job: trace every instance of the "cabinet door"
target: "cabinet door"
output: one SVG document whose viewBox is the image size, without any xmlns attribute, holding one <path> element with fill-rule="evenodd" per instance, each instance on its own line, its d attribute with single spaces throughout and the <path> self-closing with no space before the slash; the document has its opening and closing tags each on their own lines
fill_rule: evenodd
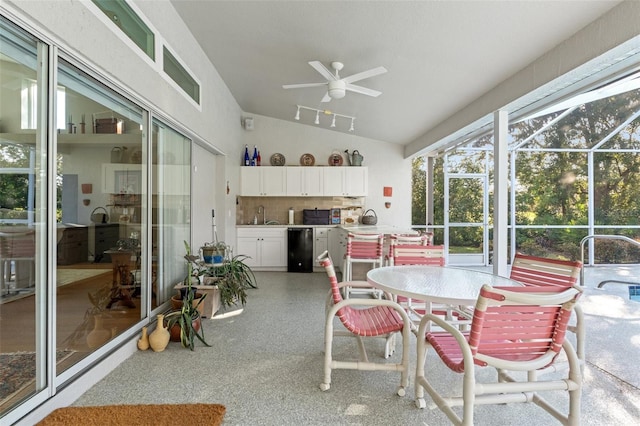
<svg viewBox="0 0 640 426">
<path fill-rule="evenodd" d="M 142 174 L 146 172 L 140 164 L 110 163 L 102 164 L 102 183 L 101 188 L 103 193 L 128 193 L 141 194 Z"/>
<path fill-rule="evenodd" d="M 286 266 L 285 255 L 285 249 L 284 238 L 278 237 L 263 237 L 261 243 L 261 266 L 268 267 L 281 267 Z"/>
<path fill-rule="evenodd" d="M 324 195 L 323 188 L 323 180 L 324 172 L 325 168 L 321 167 L 309 167 L 307 168 L 303 168 L 302 180 L 304 185 L 304 191 L 306 196 L 320 196 Z"/>
<path fill-rule="evenodd" d="M 286 169 L 282 167 L 254 167 L 262 172 L 262 195 L 273 196 L 286 196 Z"/>
<path fill-rule="evenodd" d="M 344 181 L 344 189 L 345 195 L 352 196 L 366 196 L 368 192 L 368 169 L 365 167 L 351 167 L 345 168 Z"/>
<path fill-rule="evenodd" d="M 323 190 L 323 167 L 286 167 L 286 192 L 288 196 L 320 196 L 324 195 Z"/>
<path fill-rule="evenodd" d="M 304 187 L 303 178 L 303 167 L 286 167 L 286 192 L 288 196 L 303 196 L 305 191 Z"/>
<path fill-rule="evenodd" d="M 328 243 L 330 255 L 334 264 L 334 268 L 341 270 L 343 265 L 344 256 L 346 252 L 347 233 L 348 232 L 340 228 L 330 228 L 328 231 Z"/>
<path fill-rule="evenodd" d="M 344 196 L 344 170 L 348 167 L 328 167 L 324 170 L 323 177 L 323 192 L 325 196 Z"/>
<path fill-rule="evenodd" d="M 260 245 L 260 241 L 259 237 L 237 237 L 237 253 L 247 256 L 247 257 L 244 261 L 248 266 L 253 267 L 260 265 L 259 252 Z"/>
<path fill-rule="evenodd" d="M 240 195 L 247 196 L 258 196 L 262 195 L 261 178 L 261 167 L 241 167 L 240 191 Z"/>
<path fill-rule="evenodd" d="M 317 260 L 317 257 L 325 251 L 329 249 L 328 241 L 329 229 L 323 228 L 314 228 L 315 237 L 314 240 L 314 266 L 317 267 L 321 266 Z"/>
</svg>

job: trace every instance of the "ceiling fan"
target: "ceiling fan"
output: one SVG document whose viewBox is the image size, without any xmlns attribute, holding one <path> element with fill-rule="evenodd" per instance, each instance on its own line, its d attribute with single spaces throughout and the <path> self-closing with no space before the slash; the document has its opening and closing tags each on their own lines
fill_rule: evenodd
<svg viewBox="0 0 640 426">
<path fill-rule="evenodd" d="M 328 81 L 320 83 L 310 83 L 283 85 L 283 89 L 288 89 L 327 86 L 327 92 L 321 102 L 328 102 L 332 99 L 340 99 L 344 97 L 347 91 L 350 91 L 374 97 L 380 96 L 381 92 L 379 91 L 352 84 L 357 81 L 372 77 L 388 71 L 382 66 L 358 73 L 342 78 L 339 75 L 339 71 L 343 69 L 344 64 L 340 62 L 331 62 L 331 66 L 335 72 L 334 74 L 319 61 L 310 61 L 309 64 L 324 77 Z"/>
</svg>

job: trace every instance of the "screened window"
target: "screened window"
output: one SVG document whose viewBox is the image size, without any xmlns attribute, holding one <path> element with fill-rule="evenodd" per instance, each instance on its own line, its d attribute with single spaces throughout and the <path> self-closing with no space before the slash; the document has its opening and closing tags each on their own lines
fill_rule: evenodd
<svg viewBox="0 0 640 426">
<path fill-rule="evenodd" d="M 149 28 L 131 8 L 127 4 L 124 0 L 92 0 L 123 32 L 153 60 L 155 60 L 155 41 L 153 32 Z"/>
<path fill-rule="evenodd" d="M 174 56 L 170 53 L 166 47 L 163 47 L 163 69 L 168 76 L 193 99 L 196 103 L 200 104 L 200 86 L 195 80 L 185 69 Z"/>
</svg>

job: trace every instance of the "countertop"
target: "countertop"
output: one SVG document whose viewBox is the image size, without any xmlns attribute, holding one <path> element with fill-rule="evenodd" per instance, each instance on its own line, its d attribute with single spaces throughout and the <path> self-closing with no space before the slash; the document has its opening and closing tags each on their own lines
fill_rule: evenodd
<svg viewBox="0 0 640 426">
<path fill-rule="evenodd" d="M 300 224 L 290 225 L 283 224 L 271 225 L 255 225 L 251 224 L 249 225 L 236 225 L 237 228 L 315 228 L 341 228 L 347 231 L 356 233 L 379 234 L 411 234 L 418 235 L 418 232 L 409 228 L 401 228 L 390 225 L 345 225 L 341 224 L 339 225 L 335 224 L 331 225 L 304 225 Z"/>
</svg>

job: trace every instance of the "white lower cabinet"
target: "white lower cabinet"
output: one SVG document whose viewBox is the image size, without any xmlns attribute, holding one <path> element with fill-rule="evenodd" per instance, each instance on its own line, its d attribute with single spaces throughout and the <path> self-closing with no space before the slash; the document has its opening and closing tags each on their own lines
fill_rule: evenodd
<svg viewBox="0 0 640 426">
<path fill-rule="evenodd" d="M 281 270 L 286 269 L 287 262 L 286 249 L 286 228 L 274 228 L 262 226 L 264 227 L 237 228 L 237 245 L 236 254 L 250 256 L 244 261 L 247 265 L 256 270 Z"/>
<path fill-rule="evenodd" d="M 341 271 L 342 269 L 344 256 L 346 252 L 347 231 L 341 228 L 335 227 L 337 228 L 328 228 L 327 231 L 328 238 L 327 239 L 329 253 L 334 264 L 334 268 Z"/>
<path fill-rule="evenodd" d="M 317 260 L 317 257 L 325 251 L 329 249 L 328 240 L 329 228 L 319 228 L 315 227 L 314 230 L 314 250 L 313 254 L 314 258 L 314 268 L 321 268 L 321 266 Z"/>
</svg>

